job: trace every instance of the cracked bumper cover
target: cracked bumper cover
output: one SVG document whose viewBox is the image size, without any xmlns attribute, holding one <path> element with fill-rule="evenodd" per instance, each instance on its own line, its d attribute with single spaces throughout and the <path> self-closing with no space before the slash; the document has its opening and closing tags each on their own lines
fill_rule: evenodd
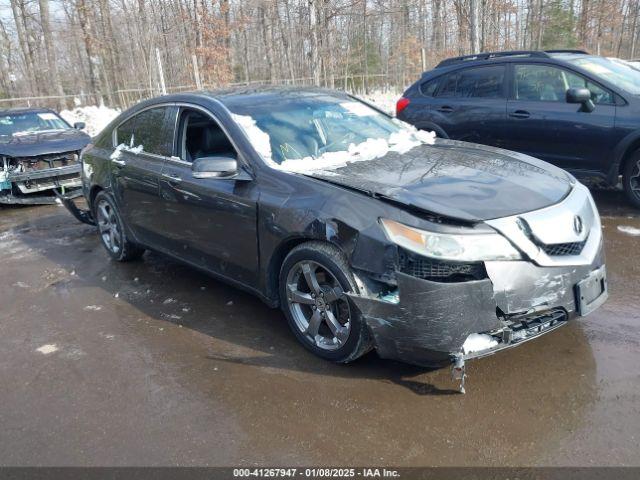
<svg viewBox="0 0 640 480">
<path fill-rule="evenodd" d="M 456 283 L 441 283 L 420 279 L 397 272 L 399 303 L 393 303 L 376 298 L 350 295 L 352 302 L 360 312 L 373 336 L 378 354 L 382 357 L 425 366 L 445 365 L 461 354 L 466 337 L 473 333 L 493 333 L 500 343 L 488 351 L 463 355 L 468 359 L 488 355 L 520 344 L 558 328 L 579 313 L 575 285 L 603 266 L 604 261 L 601 248 L 591 264 L 569 267 L 541 267 L 527 261 L 485 262 L 489 279 Z M 512 337 L 509 323 L 527 325 L 527 329 Z M 607 299 L 606 289 L 592 307 L 596 308 Z"/>
</svg>

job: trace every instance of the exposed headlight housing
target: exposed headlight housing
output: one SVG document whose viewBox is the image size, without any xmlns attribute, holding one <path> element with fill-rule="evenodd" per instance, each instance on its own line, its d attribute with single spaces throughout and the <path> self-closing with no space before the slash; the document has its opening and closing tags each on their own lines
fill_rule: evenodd
<svg viewBox="0 0 640 480">
<path fill-rule="evenodd" d="M 442 260 L 471 262 L 497 260 L 517 260 L 522 258 L 518 250 L 504 237 L 497 233 L 451 234 L 446 234 L 426 231 L 407 226 L 388 219 L 380 219 L 382 226 L 390 240 L 404 248 L 420 255 Z"/>
</svg>

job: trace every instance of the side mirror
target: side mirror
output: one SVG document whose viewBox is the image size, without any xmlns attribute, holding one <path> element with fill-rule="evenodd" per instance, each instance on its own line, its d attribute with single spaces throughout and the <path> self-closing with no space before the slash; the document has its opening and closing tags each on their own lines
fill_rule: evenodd
<svg viewBox="0 0 640 480">
<path fill-rule="evenodd" d="M 236 158 L 225 156 L 210 156 L 208 157 L 202 157 L 193 161 L 192 166 L 192 174 L 194 178 L 202 179 L 211 178 L 233 178 L 238 172 L 238 166 Z"/>
<path fill-rule="evenodd" d="M 591 98 L 591 93 L 588 89 L 584 88 L 569 88 L 566 93 L 566 99 L 567 103 L 578 104 L 582 104 L 580 111 L 590 113 L 595 109 L 595 105 Z"/>
<path fill-rule="evenodd" d="M 86 125 L 85 122 L 78 122 L 74 123 L 73 127 L 78 130 L 82 130 L 85 129 Z"/>
</svg>

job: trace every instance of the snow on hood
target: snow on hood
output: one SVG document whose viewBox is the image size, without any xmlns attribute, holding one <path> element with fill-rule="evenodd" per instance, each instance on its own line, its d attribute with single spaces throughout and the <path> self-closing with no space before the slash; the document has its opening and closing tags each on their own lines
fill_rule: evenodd
<svg viewBox="0 0 640 480">
<path fill-rule="evenodd" d="M 270 138 L 268 134 L 257 126 L 256 122 L 251 116 L 232 114 L 232 118 L 241 126 L 255 150 L 259 153 L 268 165 L 275 169 L 289 172 L 307 174 L 321 171 L 326 172 L 345 166 L 350 163 L 373 160 L 384 156 L 390 152 L 405 153 L 417 146 L 424 144 L 434 144 L 436 136 L 434 132 L 430 132 L 418 130 L 414 127 L 396 120 L 401 130 L 390 135 L 388 139 L 380 138 L 369 138 L 365 141 L 357 144 L 351 143 L 345 151 L 327 152 L 315 158 L 310 156 L 299 159 L 288 159 L 279 164 L 273 160 Z"/>
</svg>

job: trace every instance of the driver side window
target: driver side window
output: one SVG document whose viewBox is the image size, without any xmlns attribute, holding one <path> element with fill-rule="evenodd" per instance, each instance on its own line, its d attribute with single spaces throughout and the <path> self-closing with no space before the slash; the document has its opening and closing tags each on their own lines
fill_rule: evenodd
<svg viewBox="0 0 640 480">
<path fill-rule="evenodd" d="M 542 65 L 515 65 L 514 81 L 515 85 L 515 98 L 519 100 L 557 102 L 566 102 L 566 91 L 570 88 L 586 88 L 590 90 L 592 99 L 596 104 L 609 104 L 614 103 L 612 93 L 576 74 L 554 66 Z"/>
<path fill-rule="evenodd" d="M 181 159 L 190 163 L 199 158 L 214 156 L 223 156 L 237 158 L 237 152 L 228 138 L 217 122 L 203 112 L 194 109 L 186 108 L 181 111 L 179 122 L 178 152 Z"/>
</svg>

